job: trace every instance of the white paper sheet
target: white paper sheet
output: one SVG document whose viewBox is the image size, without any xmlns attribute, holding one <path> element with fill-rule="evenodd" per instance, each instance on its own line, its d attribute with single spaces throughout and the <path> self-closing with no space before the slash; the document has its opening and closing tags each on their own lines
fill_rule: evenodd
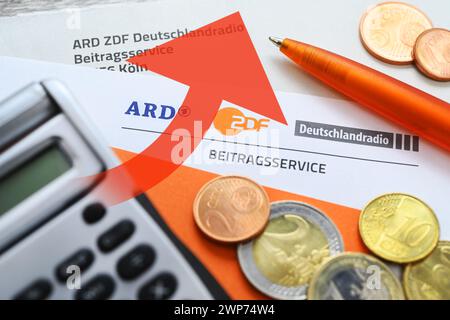
<svg viewBox="0 0 450 320">
<path fill-rule="evenodd" d="M 395 66 L 384 63 L 372 57 L 363 47 L 359 38 L 359 20 L 368 7 L 375 5 L 378 1 L 368 0 L 348 0 L 344 1 L 326 0 L 303 1 L 281 0 L 277 1 L 269 0 L 168 0 L 140 4 L 118 5 L 81 9 L 71 9 L 54 12 L 0 19 L 0 55 L 22 57 L 71 64 L 75 63 L 75 56 L 90 57 L 95 53 L 102 54 L 151 48 L 166 41 L 164 32 L 169 36 L 197 28 L 237 11 L 241 14 L 273 87 L 277 90 L 338 98 L 342 98 L 332 90 L 298 70 L 296 66 L 279 53 L 268 40 L 268 36 L 287 37 L 309 43 L 337 53 L 376 69 L 438 97 L 446 101 L 450 101 L 450 88 L 448 83 L 440 83 L 429 79 L 420 73 L 413 65 L 405 66 Z M 450 11 L 450 0 L 410 0 L 409 3 L 418 7 L 427 14 L 435 26 L 450 29 L 450 21 L 447 16 Z M 87 66 L 131 70 L 135 68 L 123 60 L 119 62 L 82 63 Z M 83 42 L 93 47 L 77 48 Z M 149 37 L 148 41 L 142 40 L 145 35 Z"/>
</svg>

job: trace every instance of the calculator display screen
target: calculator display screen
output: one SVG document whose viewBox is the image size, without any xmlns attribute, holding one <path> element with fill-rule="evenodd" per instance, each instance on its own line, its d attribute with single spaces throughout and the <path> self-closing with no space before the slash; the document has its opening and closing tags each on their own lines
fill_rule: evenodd
<svg viewBox="0 0 450 320">
<path fill-rule="evenodd" d="M 0 178 L 0 215 L 4 214 L 31 195 L 51 182 L 71 168 L 71 162 L 58 146 L 53 144 L 40 152 L 29 160 L 19 166 Z"/>
</svg>

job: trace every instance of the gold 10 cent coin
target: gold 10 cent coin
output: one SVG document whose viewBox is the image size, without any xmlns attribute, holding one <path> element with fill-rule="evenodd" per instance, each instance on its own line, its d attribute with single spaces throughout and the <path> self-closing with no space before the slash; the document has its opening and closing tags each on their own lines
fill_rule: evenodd
<svg viewBox="0 0 450 320">
<path fill-rule="evenodd" d="M 413 48 L 417 38 L 423 31 L 432 28 L 432 24 L 425 14 L 418 9 L 408 4 L 397 2 L 385 2 L 370 8 L 362 17 L 360 23 L 360 37 L 365 48 L 375 57 L 388 63 L 397 64 L 408 64 L 413 62 Z"/>
<path fill-rule="evenodd" d="M 406 296 L 412 300 L 450 300 L 450 241 L 440 241 L 432 253 L 425 259 L 419 262 L 407 266 L 404 275 L 404 285 Z"/>
<path fill-rule="evenodd" d="M 216 240 L 224 242 L 240 242 L 251 238 L 262 232 L 269 219 L 270 209 L 269 199 L 263 188 L 253 181 L 247 178 L 238 176 L 223 176 L 210 181 L 201 188 L 196 197 L 193 208 L 195 221 L 201 230 L 210 237 Z"/>
<path fill-rule="evenodd" d="M 377 259 L 368 255 L 360 253 L 343 253 L 332 258 L 323 264 L 316 272 L 312 278 L 308 292 L 308 300 L 403 300 L 404 296 L 401 284 L 393 273 L 387 266 Z"/>
<path fill-rule="evenodd" d="M 435 28 L 423 32 L 417 39 L 414 49 L 414 56 L 417 67 L 426 75 L 434 80 L 443 81 L 450 81 L 450 31 L 445 29 Z"/>
<path fill-rule="evenodd" d="M 359 221 L 359 228 L 362 239 L 368 248 L 377 255 L 387 260 L 399 263 L 404 263 L 413 262 L 424 258 L 434 249 L 437 244 L 439 237 L 439 227 L 437 219 L 432 209 L 419 199 L 409 195 L 398 193 L 392 193 L 377 197 L 369 203 L 366 206 L 362 211 Z"/>
</svg>

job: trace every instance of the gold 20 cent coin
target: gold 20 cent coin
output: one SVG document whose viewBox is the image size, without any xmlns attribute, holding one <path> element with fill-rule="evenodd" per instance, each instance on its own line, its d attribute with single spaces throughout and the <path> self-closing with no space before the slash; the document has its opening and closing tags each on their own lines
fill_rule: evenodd
<svg viewBox="0 0 450 320">
<path fill-rule="evenodd" d="M 410 64 L 413 60 L 413 48 L 417 38 L 423 31 L 432 28 L 432 23 L 422 11 L 410 5 L 399 2 L 386 2 L 377 5 L 369 9 L 362 17 L 360 23 L 360 37 L 365 48 L 375 57 L 388 63 L 397 64 Z"/>
<path fill-rule="evenodd" d="M 424 258 L 436 247 L 439 237 L 439 227 L 437 219 L 432 209 L 419 199 L 409 195 L 398 193 L 392 193 L 380 196 L 369 202 L 362 211 L 359 221 L 359 228 L 362 239 L 368 248 L 375 254 L 387 260 L 399 263 L 404 263 L 413 262 Z"/>
<path fill-rule="evenodd" d="M 200 229 L 208 236 L 216 240 L 224 242 L 240 242 L 251 238 L 262 232 L 269 219 L 270 209 L 269 199 L 263 188 L 255 182 L 247 178 L 238 176 L 223 176 L 212 180 L 205 184 L 198 193 L 195 200 L 193 209 L 195 221 Z"/>
<path fill-rule="evenodd" d="M 417 39 L 414 49 L 414 57 L 417 67 L 426 75 L 434 80 L 443 81 L 450 81 L 450 31 L 445 29 L 435 28 L 423 32 Z"/>
<path fill-rule="evenodd" d="M 440 241 L 437 246 L 429 256 L 423 260 L 413 264 L 408 265 L 405 270 L 403 281 L 406 295 L 410 300 L 450 300 L 450 241 Z"/>
</svg>

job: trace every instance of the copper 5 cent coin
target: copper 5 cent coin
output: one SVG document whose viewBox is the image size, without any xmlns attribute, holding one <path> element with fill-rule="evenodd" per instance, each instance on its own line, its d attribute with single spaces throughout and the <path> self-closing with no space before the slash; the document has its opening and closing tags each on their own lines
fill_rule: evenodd
<svg viewBox="0 0 450 320">
<path fill-rule="evenodd" d="M 433 28 L 422 33 L 417 40 L 414 49 L 414 58 L 417 66 L 424 74 L 433 79 L 440 81 L 450 81 L 450 31 L 445 29 Z"/>
<path fill-rule="evenodd" d="M 360 23 L 360 36 L 363 44 L 368 51 L 377 58 L 386 62 L 394 64 L 410 64 L 413 60 L 413 48 L 417 38 L 425 30 L 432 28 L 432 24 L 425 14 L 418 9 L 410 5 L 399 2 L 386 2 L 377 5 L 369 9 L 363 16 Z"/>
<path fill-rule="evenodd" d="M 250 239 L 262 232 L 268 221 L 270 212 L 269 198 L 263 188 L 255 182 L 247 178 L 238 176 L 223 176 L 210 181 L 201 188 L 196 197 L 193 208 L 195 221 L 201 230 L 210 237 L 216 240 L 224 242 L 239 242 Z"/>
</svg>

